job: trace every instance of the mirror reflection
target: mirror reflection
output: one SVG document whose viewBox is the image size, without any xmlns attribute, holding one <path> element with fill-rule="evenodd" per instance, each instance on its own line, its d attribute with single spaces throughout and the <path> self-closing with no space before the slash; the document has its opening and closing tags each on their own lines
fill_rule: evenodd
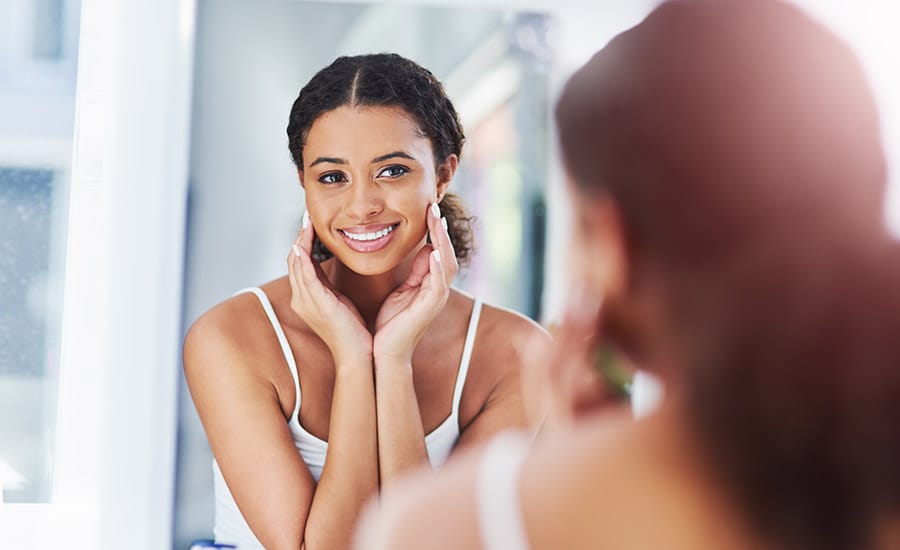
<svg viewBox="0 0 900 550">
<path fill-rule="evenodd" d="M 307 521 L 324 533 L 335 532 L 320 516 L 329 499 L 338 499 L 349 526 L 367 494 L 346 494 L 343 485 L 384 483 L 427 455 L 434 466 L 442 463 L 453 447 L 470 445 L 503 428 L 526 423 L 518 385 L 491 389 L 520 366 L 511 342 L 543 337 L 540 328 L 510 310 L 538 320 L 541 314 L 549 143 L 549 98 L 553 57 L 549 41 L 553 18 L 546 14 L 493 9 L 375 4 L 216 1 L 199 4 L 192 143 L 185 324 L 193 326 L 186 342 L 185 367 L 194 400 L 184 391 L 176 531 L 209 534 L 213 523 L 216 539 L 254 545 L 268 537 L 290 535 L 265 531 L 267 525 L 294 525 L 276 521 L 271 504 L 252 508 L 252 488 L 239 485 L 254 471 L 246 437 L 264 430 L 247 425 L 242 432 L 222 408 L 246 417 L 253 406 L 250 393 L 230 395 L 226 385 L 207 394 L 209 361 L 249 369 L 232 355 L 218 356 L 218 330 L 243 334 L 238 355 L 268 356 L 281 411 L 258 425 L 289 422 L 293 436 L 280 469 L 272 467 L 273 489 L 291 475 L 308 476 L 331 491 L 318 490 Z M 372 387 L 343 403 L 335 379 L 346 354 L 364 353 L 377 372 L 381 356 L 402 357 L 416 378 L 373 380 L 399 392 L 376 403 Z M 369 441 L 360 434 L 345 442 L 333 424 L 359 418 L 388 418 L 388 407 L 400 407 L 414 423 L 376 426 L 383 439 Z M 298 490 L 280 496 L 283 513 L 298 516 L 312 493 Z M 214 470 L 216 506 L 212 523 L 208 438 L 217 459 Z M 305 263 L 289 259 L 293 282 L 285 274 L 285 258 L 295 240 Z M 391 51 L 403 57 L 354 57 L 332 65 L 335 57 Z M 342 452 L 372 457 L 362 465 L 341 464 Z M 350 308 L 329 309 L 322 301 L 336 296 Z M 319 279 L 302 276 L 315 262 L 322 266 Z M 331 476 L 323 467 L 326 448 L 334 456 Z M 278 439 L 262 439 L 253 446 L 276 447 Z M 420 447 L 418 452 L 397 455 L 393 448 Z M 246 345 L 251 339 L 266 344 L 251 353 Z M 297 238 L 306 211 L 311 226 Z M 256 294 L 228 297 L 247 286 Z M 432 248 L 442 258 L 439 263 L 426 257 Z M 253 484 L 264 483 L 264 474 L 256 471 Z M 287 349 L 272 337 L 282 331 Z M 438 215 L 431 218 L 431 202 L 437 203 Z M 470 362 L 478 376 L 466 377 Z M 273 310 L 268 321 L 260 304 Z M 193 412 L 196 404 L 206 433 Z M 348 471 L 363 475 L 354 483 Z"/>
</svg>

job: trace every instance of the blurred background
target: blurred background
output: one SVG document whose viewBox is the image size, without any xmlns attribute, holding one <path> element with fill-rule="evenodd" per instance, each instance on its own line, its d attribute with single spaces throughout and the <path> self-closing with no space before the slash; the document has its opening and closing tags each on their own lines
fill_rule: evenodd
<svg viewBox="0 0 900 550">
<path fill-rule="evenodd" d="M 205 310 L 240 289 L 282 276 L 287 248 L 295 235 L 305 205 L 283 134 L 290 106 L 305 81 L 339 55 L 391 51 L 409 57 L 430 69 L 444 83 L 463 120 L 468 139 L 453 187 L 476 217 L 477 255 L 456 285 L 549 325 L 558 317 L 564 294 L 568 213 L 552 128 L 552 102 L 568 75 L 615 34 L 636 23 L 658 3 L 650 0 L 433 0 L 353 3 L 281 0 L 0 0 L 0 496 L 0 548 L 45 548 L 64 543 L 73 548 L 187 548 L 190 540 L 212 536 L 212 456 L 181 375 L 180 346 L 185 330 Z M 800 4 L 847 39 L 862 57 L 881 107 L 885 142 L 892 167 L 900 166 L 900 74 L 895 70 L 900 44 L 895 28 L 900 10 L 890 1 L 797 0 Z M 894 169 L 885 220 L 900 234 L 900 183 Z"/>
</svg>

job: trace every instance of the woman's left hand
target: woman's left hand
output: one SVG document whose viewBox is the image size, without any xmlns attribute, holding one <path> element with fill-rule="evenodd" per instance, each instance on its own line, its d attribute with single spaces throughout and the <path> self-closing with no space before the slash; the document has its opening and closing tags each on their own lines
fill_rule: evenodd
<svg viewBox="0 0 900 550">
<path fill-rule="evenodd" d="M 416 256 L 409 276 L 384 302 L 376 319 L 373 352 L 377 364 L 379 358 L 407 364 L 411 362 L 413 350 L 426 329 L 444 307 L 448 298 L 450 286 L 458 270 L 458 264 L 448 232 L 442 221 L 437 204 L 433 203 L 426 217 L 431 244 L 426 244 Z"/>
</svg>

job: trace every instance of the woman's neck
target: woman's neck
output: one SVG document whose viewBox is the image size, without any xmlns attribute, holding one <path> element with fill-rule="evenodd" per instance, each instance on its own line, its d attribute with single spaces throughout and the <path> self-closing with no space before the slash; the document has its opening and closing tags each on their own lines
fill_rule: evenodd
<svg viewBox="0 0 900 550">
<path fill-rule="evenodd" d="M 727 544 L 716 544 L 715 547 L 743 548 L 756 539 L 732 493 L 725 485 L 715 466 L 711 463 L 689 416 L 682 392 L 674 388 L 666 396 L 656 412 L 636 424 L 636 457 L 645 457 L 650 470 L 659 472 L 662 480 L 669 480 L 658 489 L 672 498 L 669 502 L 678 502 L 688 518 L 693 517 L 700 524 L 696 525 L 685 524 L 684 540 L 692 540 L 691 529 L 698 530 L 706 540 L 728 541 Z"/>
<path fill-rule="evenodd" d="M 416 255 L 418 248 L 393 269 L 385 273 L 376 275 L 361 275 L 353 271 L 335 258 L 323 265 L 324 272 L 335 289 L 350 300 L 354 304 L 361 315 L 368 329 L 374 332 L 375 321 L 382 305 L 388 295 L 407 279 L 410 273 L 413 261 Z"/>
</svg>

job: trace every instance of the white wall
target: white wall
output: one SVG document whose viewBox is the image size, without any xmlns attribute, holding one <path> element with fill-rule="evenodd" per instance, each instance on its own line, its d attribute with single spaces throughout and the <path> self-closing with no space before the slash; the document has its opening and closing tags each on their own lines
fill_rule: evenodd
<svg viewBox="0 0 900 550">
<path fill-rule="evenodd" d="M 845 40 L 856 52 L 867 74 L 881 112 L 882 131 L 889 170 L 889 189 L 885 212 L 887 222 L 893 233 L 900 239 L 900 72 L 897 68 L 900 61 L 900 4 L 891 0 L 859 0 L 852 2 L 837 0 L 791 0 L 821 21 Z"/>
</svg>

